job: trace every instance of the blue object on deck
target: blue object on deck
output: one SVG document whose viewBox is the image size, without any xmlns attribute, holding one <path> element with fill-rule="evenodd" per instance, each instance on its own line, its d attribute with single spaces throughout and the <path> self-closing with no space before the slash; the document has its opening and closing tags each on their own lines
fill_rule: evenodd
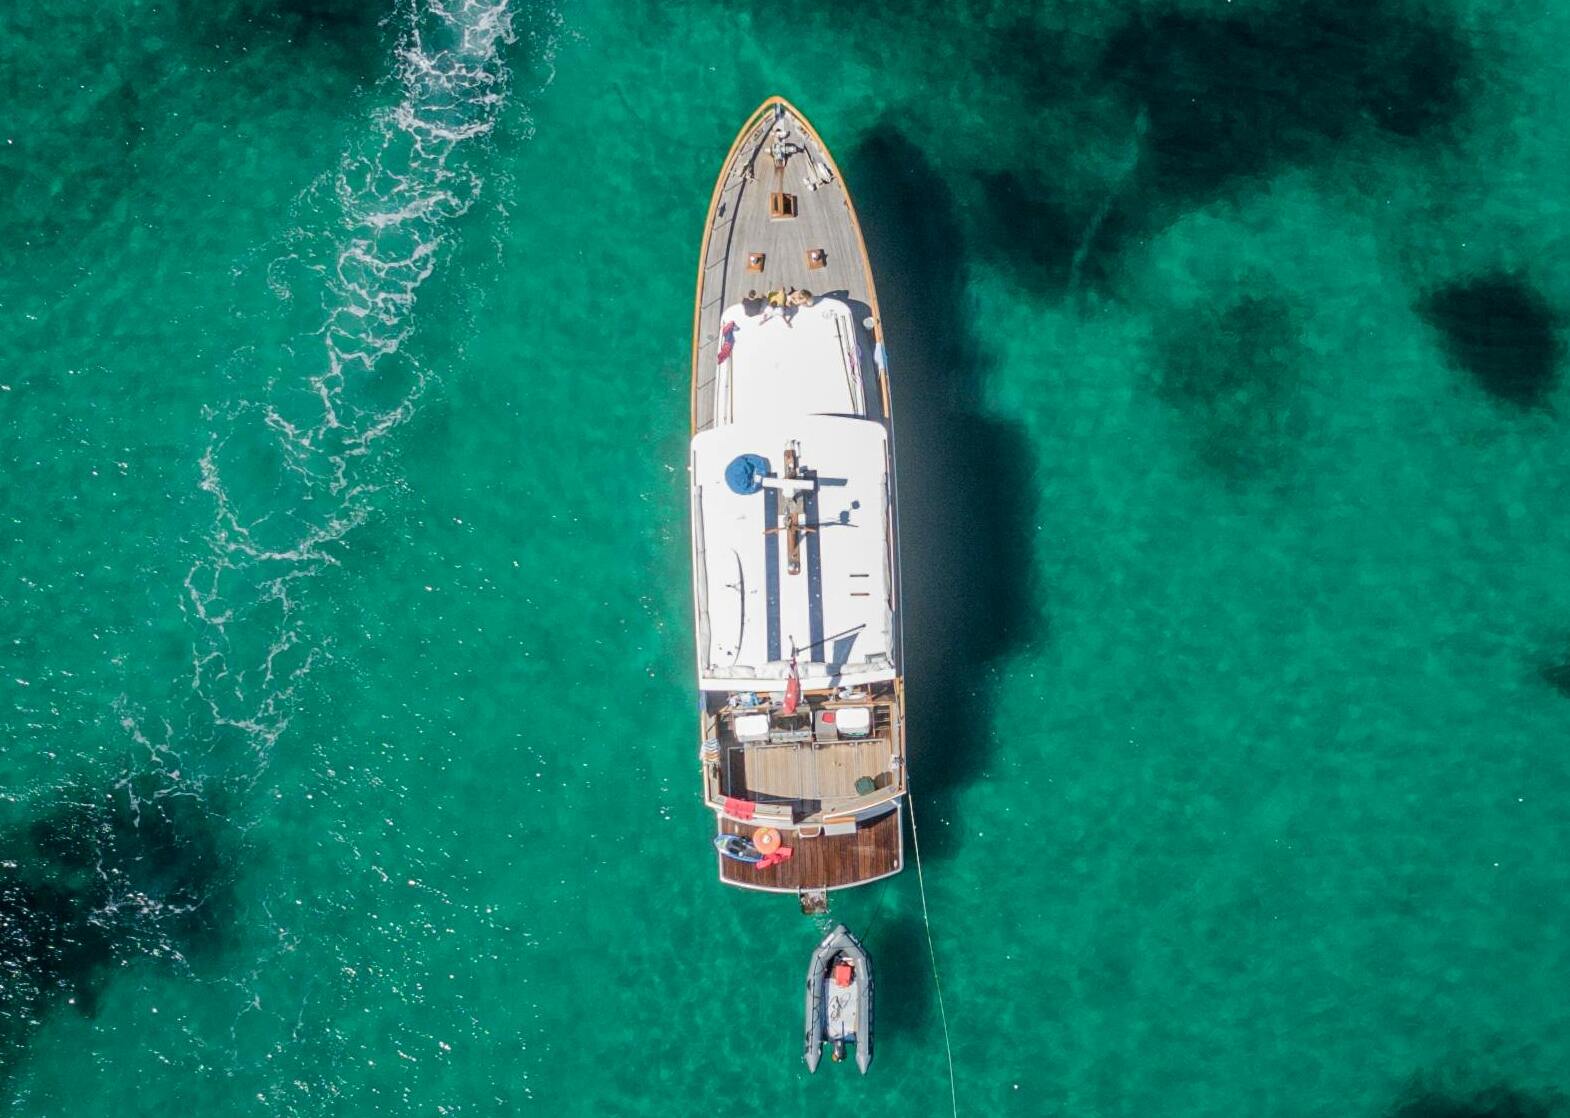
<svg viewBox="0 0 1570 1118">
<path fill-rule="evenodd" d="M 748 495 L 761 491 L 762 481 L 769 473 L 769 464 L 766 458 L 755 454 L 742 454 L 734 459 L 725 469 L 725 481 L 733 493 L 740 495 Z"/>
<path fill-rule="evenodd" d="M 722 833 L 714 836 L 714 845 L 722 856 L 746 864 L 756 864 L 763 860 L 763 854 L 746 838 L 735 834 Z"/>
</svg>

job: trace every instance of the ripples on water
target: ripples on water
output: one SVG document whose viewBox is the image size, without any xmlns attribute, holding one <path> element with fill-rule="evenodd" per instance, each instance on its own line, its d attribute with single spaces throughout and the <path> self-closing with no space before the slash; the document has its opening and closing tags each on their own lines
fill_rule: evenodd
<svg viewBox="0 0 1570 1118">
<path fill-rule="evenodd" d="M 266 272 L 274 294 L 291 308 L 320 305 L 319 327 L 297 340 L 260 385 L 234 373 L 222 380 L 228 395 L 208 408 L 211 429 L 200 462 L 200 488 L 211 501 L 212 518 L 184 580 L 184 606 L 194 633 L 190 690 L 198 712 L 189 718 L 155 718 L 129 699 L 104 714 L 117 720 L 143 762 L 99 788 L 64 788 L 34 820 L 0 831 L 0 1047 L 17 1053 L 45 1010 L 62 1002 L 89 1011 L 113 965 L 148 955 L 184 966 L 189 952 L 218 941 L 223 928 L 234 859 L 244 839 L 224 808 L 255 784 L 301 699 L 305 677 L 329 654 L 306 609 L 304 588 L 312 577 L 339 563 L 344 540 L 376 512 L 379 494 L 398 484 L 387 437 L 415 416 L 432 374 L 406 351 L 419 290 L 439 267 L 456 233 L 455 222 L 473 206 L 485 183 L 469 154 L 490 136 L 510 98 L 506 48 L 515 41 L 514 14 L 506 0 L 427 0 L 401 7 L 395 71 L 383 84 L 393 103 L 372 113 L 366 133 L 294 206 L 297 225 Z"/>
<path fill-rule="evenodd" d="M 376 113 L 366 145 L 346 152 L 336 172 L 303 199 L 301 209 L 335 214 L 332 227 L 302 230 L 269 270 L 271 286 L 282 301 L 320 301 L 325 313 L 319 331 L 300 346 L 301 367 L 279 371 L 258 400 L 245 397 L 212 408 L 213 431 L 201 464 L 201 486 L 214 502 L 206 553 L 194 561 L 186 580 L 188 610 L 198 623 L 192 686 L 210 704 L 213 726 L 238 733 L 260 761 L 287 724 L 302 679 L 324 651 L 308 636 L 297 604 L 300 581 L 335 563 L 342 540 L 369 517 L 377 494 L 392 483 L 383 460 L 384 438 L 414 415 L 431 374 L 400 350 L 413 329 L 416 295 L 438 265 L 455 221 L 473 206 L 483 182 L 463 150 L 492 132 L 509 90 L 503 47 L 514 40 L 512 13 L 506 3 L 464 0 L 415 10 L 398 52 L 398 103 Z M 257 477 L 259 459 L 273 467 Z"/>
</svg>

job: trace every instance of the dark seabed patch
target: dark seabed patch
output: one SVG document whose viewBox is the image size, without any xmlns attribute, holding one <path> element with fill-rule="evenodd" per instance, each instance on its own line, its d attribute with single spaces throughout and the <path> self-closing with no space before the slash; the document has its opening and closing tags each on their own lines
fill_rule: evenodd
<svg viewBox="0 0 1570 1118">
<path fill-rule="evenodd" d="M 23 133 L 0 142 L 0 233 L 13 251 L 29 249 L 59 251 L 92 232 L 134 186 L 146 115 L 136 81 L 123 76 L 123 60 L 91 41 L 73 61 L 74 76 L 69 82 L 44 70 L 52 57 L 41 50 L 33 55 L 17 48 L 16 68 L 11 71 L 27 110 L 47 114 L 52 126 L 47 132 Z M 61 173 L 61 167 L 72 167 L 71 174 Z"/>
<path fill-rule="evenodd" d="M 1538 1097 L 1504 1085 L 1499 1085 L 1474 1093 L 1462 1093 L 1424 1088 L 1415 1089 L 1390 1112 L 1389 1118 L 1551 1118 L 1564 1112 L 1562 1100 Z"/>
<path fill-rule="evenodd" d="M 1570 699 L 1570 654 L 1566 654 L 1562 659 L 1542 665 L 1539 669 L 1539 677 L 1551 688 L 1566 699 Z"/>
<path fill-rule="evenodd" d="M 1524 409 L 1544 407 L 1556 386 L 1564 356 L 1561 316 L 1541 293 L 1519 273 L 1497 272 L 1452 282 L 1431 293 L 1418 307 L 1422 315 L 1439 334 L 1448 357 L 1456 367 L 1470 374 L 1493 399 Z"/>
<path fill-rule="evenodd" d="M 313 56 L 325 65 L 363 78 L 381 72 L 386 66 L 389 18 L 398 10 L 396 4 L 345 0 L 236 0 L 224 6 L 201 0 L 187 0 L 178 7 L 180 25 L 195 45 L 225 57 L 237 57 L 259 50 L 270 52 L 281 47 Z"/>
<path fill-rule="evenodd" d="M 1299 386 L 1306 357 L 1300 342 L 1301 322 L 1295 306 L 1277 294 L 1248 295 L 1230 304 L 1187 306 L 1169 311 L 1157 324 L 1155 335 L 1154 387 L 1156 395 L 1186 420 L 1200 460 L 1232 481 L 1241 481 L 1280 466 L 1299 417 Z"/>
<path fill-rule="evenodd" d="M 1053 294 L 1065 290 L 1071 280 L 1072 263 L 1087 223 L 1062 200 L 1040 190 L 1038 184 L 1021 176 L 1016 170 L 1006 169 L 982 173 L 978 178 L 984 213 L 990 216 L 982 223 L 981 233 L 991 253 L 1013 265 L 1015 273 L 1031 290 Z"/>
<path fill-rule="evenodd" d="M 121 780 L 109 792 L 70 801 L 38 819 L 16 823 L 0 832 L 0 1032 L 7 1052 L 26 1040 L 43 1011 L 65 1002 L 90 1015 L 113 970 L 142 955 L 187 962 L 219 945 L 230 910 L 226 826 L 199 796 L 174 790 L 153 776 Z"/>
<path fill-rule="evenodd" d="M 1106 291 L 1115 279 L 1116 265 L 1129 245 L 1142 237 L 1118 183 L 1111 184 L 1095 208 L 1076 206 L 1042 189 L 1039 179 L 1027 179 L 1012 169 L 980 174 L 981 206 L 977 212 L 983 216 L 977 235 L 984 242 L 988 257 L 1003 263 L 1026 289 L 1038 295 L 1066 295 L 1080 288 Z"/>
<path fill-rule="evenodd" d="M 1468 105 L 1464 92 L 1473 53 L 1458 28 L 1437 11 L 1388 0 L 1334 0 L 1325 4 L 1289 3 L 1199 11 L 1173 6 L 1139 11 L 1113 30 L 1088 62 L 1074 38 L 1036 28 L 1015 29 L 1009 64 L 986 72 L 1041 106 L 1016 127 L 1017 147 L 978 175 L 984 239 L 993 254 L 1036 292 L 1070 291 L 1079 285 L 1110 290 L 1125 251 L 1158 233 L 1184 212 L 1260 184 L 1289 167 L 1333 164 L 1352 146 L 1380 155 L 1447 140 Z"/>
<path fill-rule="evenodd" d="M 1294 166 L 1334 167 L 1354 152 L 1365 178 L 1376 163 L 1443 145 L 1456 137 L 1470 106 L 1480 61 L 1477 45 L 1448 6 L 1419 0 L 1293 0 L 1201 5 L 1175 0 L 1096 11 L 1092 5 L 1035 5 L 1026 16 L 980 21 L 968 6 L 923 1 L 894 7 L 802 0 L 790 13 L 819 33 L 867 43 L 943 43 L 905 61 L 936 72 L 924 95 L 889 112 L 959 197 L 973 252 L 1006 269 L 1031 294 L 1056 298 L 1081 288 L 1115 294 L 1124 256 L 1188 211 L 1260 185 Z M 774 9 L 756 2 L 748 6 L 759 25 L 776 23 Z"/>
<path fill-rule="evenodd" d="M 1103 79 L 1116 84 L 1131 110 L 1148 112 L 1149 126 L 1142 166 L 1152 186 L 1162 194 L 1183 201 L 1204 201 L 1239 180 L 1271 174 L 1285 165 L 1315 161 L 1334 155 L 1340 145 L 1371 133 L 1411 140 L 1430 138 L 1457 119 L 1464 105 L 1461 86 L 1468 53 L 1461 35 L 1432 12 L 1389 0 L 1328 0 L 1322 3 L 1282 3 L 1261 9 L 1223 8 L 1200 12 L 1175 7 L 1134 16 L 1109 39 L 1099 68 Z"/>
</svg>

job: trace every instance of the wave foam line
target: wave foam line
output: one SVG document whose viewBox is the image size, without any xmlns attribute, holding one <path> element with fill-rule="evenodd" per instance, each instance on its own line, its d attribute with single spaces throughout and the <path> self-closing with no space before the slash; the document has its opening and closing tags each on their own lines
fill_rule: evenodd
<svg viewBox="0 0 1570 1118">
<path fill-rule="evenodd" d="M 347 150 L 335 171 L 302 197 L 301 204 L 330 198 L 337 221 L 315 233 L 324 316 L 305 372 L 275 374 L 260 402 L 243 400 L 210 410 L 215 429 L 200 463 L 200 487 L 214 502 L 205 548 L 185 578 L 185 608 L 199 628 L 192 656 L 192 691 L 205 701 L 220 739 L 230 730 L 249 743 L 259 770 L 297 705 L 300 683 L 328 649 L 306 632 L 296 586 L 332 564 L 344 539 L 372 515 L 374 495 L 389 484 L 375 457 L 380 442 L 413 416 L 431 378 L 405 354 L 393 363 L 414 327 L 417 293 L 438 267 L 458 219 L 472 207 L 484 184 L 463 153 L 490 135 L 508 101 L 509 75 L 503 49 L 516 40 L 507 0 L 427 0 L 408 4 L 393 77 L 398 100 L 374 114 L 367 144 Z M 273 478 L 254 479 L 259 463 L 274 459 Z M 294 293 L 273 283 L 283 298 Z"/>
</svg>

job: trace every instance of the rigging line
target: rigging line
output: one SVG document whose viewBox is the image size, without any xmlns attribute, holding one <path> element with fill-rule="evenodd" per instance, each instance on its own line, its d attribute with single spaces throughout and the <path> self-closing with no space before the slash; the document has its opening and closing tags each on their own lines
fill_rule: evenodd
<svg viewBox="0 0 1570 1118">
<path fill-rule="evenodd" d="M 952 1113 L 957 1118 L 958 1112 L 951 1040 L 949 1027 L 931 930 L 927 898 L 925 887 L 915 807 L 915 798 L 910 789 L 907 776 L 907 799 L 910 805 L 911 825 L 924 925 L 944 1036 L 947 1059 Z"/>
</svg>

